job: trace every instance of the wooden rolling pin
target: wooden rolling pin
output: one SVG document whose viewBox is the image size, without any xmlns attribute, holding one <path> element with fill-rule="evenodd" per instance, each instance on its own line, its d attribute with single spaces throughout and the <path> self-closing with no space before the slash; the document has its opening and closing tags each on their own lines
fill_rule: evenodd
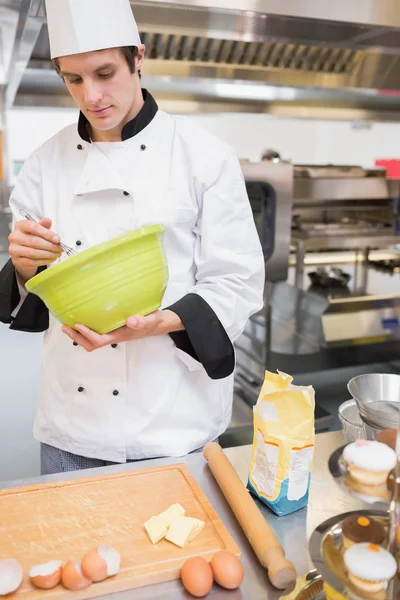
<svg viewBox="0 0 400 600">
<path fill-rule="evenodd" d="M 296 571 L 292 563 L 286 559 L 284 550 L 244 485 L 241 481 L 228 459 L 223 452 L 221 446 L 213 442 L 207 444 L 203 450 L 203 454 L 217 482 L 250 543 L 260 562 L 268 571 L 268 577 L 273 586 L 283 590 L 287 589 L 296 582 Z"/>
</svg>

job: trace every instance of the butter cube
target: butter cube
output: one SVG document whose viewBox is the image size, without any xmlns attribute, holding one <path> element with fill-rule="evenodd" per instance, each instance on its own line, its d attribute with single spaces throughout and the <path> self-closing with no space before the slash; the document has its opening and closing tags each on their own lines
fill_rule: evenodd
<svg viewBox="0 0 400 600">
<path fill-rule="evenodd" d="M 153 544 L 157 543 L 166 536 L 168 530 L 162 521 L 158 516 L 152 516 L 144 525 L 145 528 Z"/>
<path fill-rule="evenodd" d="M 194 518 L 182 516 L 174 520 L 169 529 L 165 539 L 182 548 L 196 537 L 204 527 L 204 522 Z"/>
<path fill-rule="evenodd" d="M 158 517 L 164 525 L 165 527 L 169 528 L 174 520 L 178 519 L 177 518 L 185 515 L 185 511 L 183 507 L 179 504 L 172 504 L 169 508 L 158 515 Z"/>
<path fill-rule="evenodd" d="M 193 525 L 191 534 L 188 541 L 190 542 L 191 541 L 203 530 L 204 526 L 204 522 L 198 519 L 192 517 L 188 517 L 186 518 L 190 519 Z"/>
</svg>

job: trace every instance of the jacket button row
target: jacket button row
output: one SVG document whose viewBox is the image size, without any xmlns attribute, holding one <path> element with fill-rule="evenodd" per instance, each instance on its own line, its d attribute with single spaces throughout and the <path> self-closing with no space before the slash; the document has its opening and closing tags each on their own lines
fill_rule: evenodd
<svg viewBox="0 0 400 600">
<path fill-rule="evenodd" d="M 143 143 L 140 147 L 140 148 L 142 151 L 146 150 L 146 145 L 144 144 Z"/>
<path fill-rule="evenodd" d="M 84 391 L 84 387 L 80 386 L 79 388 L 78 386 L 78 392 L 81 393 Z M 118 396 L 119 395 L 119 391 L 118 390 L 114 390 L 113 393 L 114 396 Z"/>
<path fill-rule="evenodd" d="M 82 245 L 82 241 L 81 240 L 77 240 L 76 243 L 77 246 L 81 246 Z"/>
<path fill-rule="evenodd" d="M 75 341 L 73 341 L 73 345 L 76 346 L 78 346 L 78 343 Z"/>
<path fill-rule="evenodd" d="M 130 195 L 129 192 L 125 191 L 123 192 L 124 196 L 129 196 Z"/>
<path fill-rule="evenodd" d="M 83 146 L 80 144 L 78 144 L 77 147 L 78 150 L 83 150 Z"/>
<path fill-rule="evenodd" d="M 114 348 L 114 349 L 118 347 L 118 344 L 112 344 L 111 347 Z"/>
</svg>

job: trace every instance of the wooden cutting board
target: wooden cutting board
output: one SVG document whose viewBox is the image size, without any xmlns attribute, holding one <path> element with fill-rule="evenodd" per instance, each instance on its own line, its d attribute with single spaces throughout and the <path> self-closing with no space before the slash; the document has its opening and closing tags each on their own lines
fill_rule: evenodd
<svg viewBox="0 0 400 600">
<path fill-rule="evenodd" d="M 57 600 L 91 598 L 178 578 L 183 563 L 189 556 L 202 556 L 209 561 L 218 550 L 227 550 L 239 556 L 240 551 L 187 467 L 183 463 L 168 466 L 16 488 L 0 490 L 0 558 L 15 558 L 22 564 L 25 575 L 21 588 L 11 597 L 17 599 L 40 600 L 46 597 Z M 65 561 L 71 557 L 81 560 L 86 551 L 102 543 L 112 545 L 121 553 L 121 570 L 118 575 L 103 582 L 93 584 L 88 588 L 79 592 L 71 592 L 61 586 L 49 591 L 37 590 L 29 581 L 28 573 L 32 566 L 54 560 Z M 188 515 L 205 521 L 204 530 L 182 550 L 164 539 L 153 546 L 142 524 L 150 517 L 167 509 L 172 503 L 180 503 Z"/>
</svg>

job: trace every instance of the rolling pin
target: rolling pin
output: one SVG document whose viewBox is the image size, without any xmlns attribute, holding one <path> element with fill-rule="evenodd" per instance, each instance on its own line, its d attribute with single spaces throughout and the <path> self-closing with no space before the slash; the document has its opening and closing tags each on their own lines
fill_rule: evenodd
<svg viewBox="0 0 400 600">
<path fill-rule="evenodd" d="M 292 563 L 286 559 L 284 550 L 252 498 L 235 471 L 219 444 L 212 442 L 204 447 L 203 454 L 219 486 L 243 530 L 260 562 L 268 571 L 268 577 L 273 586 L 283 590 L 288 588 L 296 582 L 296 571 Z"/>
</svg>

